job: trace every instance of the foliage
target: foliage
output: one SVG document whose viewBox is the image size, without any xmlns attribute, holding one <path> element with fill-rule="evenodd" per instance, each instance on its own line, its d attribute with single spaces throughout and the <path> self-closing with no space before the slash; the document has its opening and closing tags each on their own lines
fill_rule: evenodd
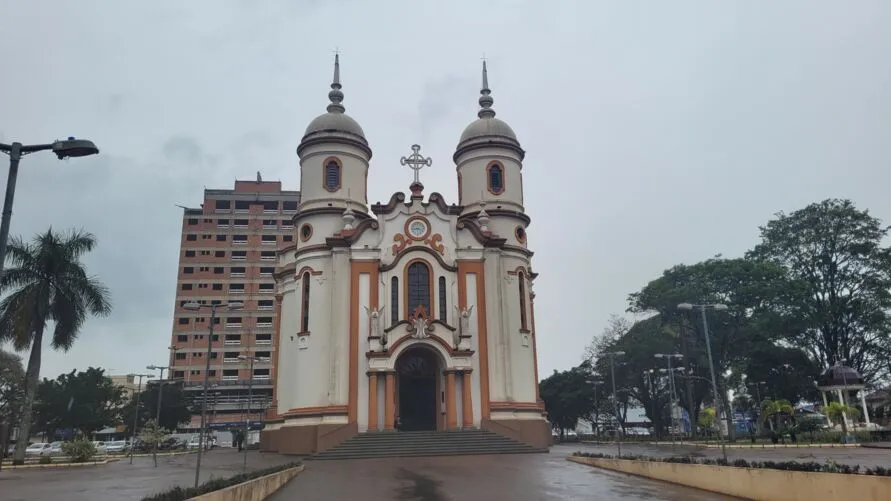
<svg viewBox="0 0 891 501">
<path fill-rule="evenodd" d="M 788 424 L 785 418 L 790 417 L 794 418 L 794 408 L 789 401 L 781 399 L 779 400 L 766 400 L 761 403 L 761 408 L 760 419 L 762 425 L 766 423 L 774 431 L 781 432 Z"/>
<path fill-rule="evenodd" d="M 760 342 L 754 340 L 745 361 L 738 367 L 745 381 L 759 381 L 765 383 L 757 387 L 753 383 L 745 391 L 751 396 L 761 396 L 762 401 L 766 398 L 783 399 L 794 402 L 819 399 L 819 394 L 813 382 L 819 377 L 820 369 L 801 348 L 784 346 L 765 340 Z"/>
<path fill-rule="evenodd" d="M 157 421 L 153 419 L 146 423 L 140 432 L 139 438 L 141 442 L 152 450 L 152 454 L 155 468 L 157 466 L 157 450 L 160 445 L 170 437 L 170 430 L 167 430 L 159 426 Z"/>
<path fill-rule="evenodd" d="M 25 388 L 24 379 L 24 372 L 20 356 L 0 350 L 0 423 L 12 424 L 17 422 L 19 411 L 23 401 Z"/>
<path fill-rule="evenodd" d="M 843 404 L 839 402 L 830 402 L 824 409 L 825 414 L 834 422 L 840 423 L 844 434 L 847 435 L 848 431 L 845 415 L 853 419 L 857 417 L 861 414 L 857 408 Z"/>
<path fill-rule="evenodd" d="M 555 371 L 551 376 L 541 381 L 540 386 L 540 396 L 544 400 L 549 419 L 553 428 L 561 433 L 561 439 L 564 435 L 566 430 L 571 430 L 576 427 L 579 419 L 588 416 L 593 408 L 593 387 L 589 381 L 590 377 L 590 366 L 586 361 L 568 371 L 559 372 Z"/>
<path fill-rule="evenodd" d="M 822 472 L 884 476 L 891 476 L 891 468 L 877 466 L 873 468 L 864 468 L 859 465 L 853 465 L 839 464 L 828 461 L 824 463 L 788 461 L 777 462 L 773 461 L 748 461 L 744 459 L 737 459 L 731 462 L 720 459 L 704 459 L 687 456 L 653 457 L 638 455 L 623 455 L 619 457 L 613 455 L 597 453 L 575 452 L 572 456 L 605 459 L 616 459 L 684 464 L 695 464 L 729 466 L 744 468 L 762 468 L 788 471 L 811 472 Z"/>
<path fill-rule="evenodd" d="M 97 454 L 97 450 L 92 441 L 85 438 L 80 438 L 72 441 L 62 442 L 62 451 L 70 458 L 71 462 L 78 463 L 88 462 Z"/>
<path fill-rule="evenodd" d="M 54 380 L 43 379 L 38 388 L 37 400 L 34 405 L 34 415 L 33 422 L 36 428 L 49 434 L 60 428 L 71 428 L 80 431 L 83 435 L 88 436 L 105 427 L 116 424 L 119 420 L 119 411 L 123 396 L 123 390 L 113 384 L 110 378 L 105 375 L 103 369 L 90 367 L 85 371 L 77 372 L 73 370 L 69 373 L 60 375 Z"/>
<path fill-rule="evenodd" d="M 180 424 L 189 421 L 192 414 L 188 402 L 184 396 L 182 385 L 169 382 L 165 382 L 161 399 L 160 427 L 170 430 L 176 430 Z M 157 412 L 159 384 L 153 383 L 143 387 L 143 391 L 138 396 L 134 394 L 126 403 L 121 411 L 121 419 L 127 430 L 127 434 L 131 433 L 134 420 L 134 409 L 138 399 L 139 403 L 139 417 L 137 423 L 137 430 L 142 428 L 149 419 L 155 419 Z"/>
<path fill-rule="evenodd" d="M 716 415 L 716 411 L 714 407 L 708 407 L 701 410 L 697 423 L 700 426 L 707 429 L 711 429 L 715 428 L 717 422 Z"/>
<path fill-rule="evenodd" d="M 32 410 L 38 387 L 44 333 L 48 323 L 52 323 L 51 347 L 55 349 L 67 350 L 73 345 L 82 326 L 90 315 L 108 315 L 111 309 L 108 289 L 95 278 L 88 275 L 80 258 L 95 247 L 96 241 L 92 234 L 77 231 L 61 234 L 50 229 L 35 237 L 30 244 L 17 237 L 10 239 L 6 257 L 10 266 L 0 278 L 0 293 L 5 296 L 0 303 L 0 342 L 10 341 L 18 352 L 31 348 L 26 373 L 26 388 L 20 419 L 14 460 L 19 463 L 24 462 L 25 449 L 31 432 Z"/>
<path fill-rule="evenodd" d="M 142 498 L 142 501 L 184 501 L 195 497 L 222 489 L 268 475 L 301 466 L 301 462 L 292 462 L 285 464 L 251 472 L 241 474 L 225 479 L 211 479 L 200 485 L 196 488 L 191 487 L 185 488 L 178 486 L 164 492 Z"/>
<path fill-rule="evenodd" d="M 761 242 L 748 255 L 751 259 L 775 263 L 785 268 L 795 286 L 774 308 L 787 319 L 787 340 L 804 349 L 819 366 L 824 367 L 842 361 L 858 370 L 868 381 L 887 375 L 888 369 L 887 360 L 891 350 L 891 328 L 887 312 L 891 306 L 891 248 L 881 246 L 889 230 L 866 211 L 858 210 L 850 200 L 827 199 L 789 214 L 780 213 L 761 230 Z"/>
</svg>

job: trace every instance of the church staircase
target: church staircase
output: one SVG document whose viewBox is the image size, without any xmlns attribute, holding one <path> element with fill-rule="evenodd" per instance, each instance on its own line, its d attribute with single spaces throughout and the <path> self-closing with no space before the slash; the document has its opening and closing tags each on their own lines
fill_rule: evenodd
<svg viewBox="0 0 891 501">
<path fill-rule="evenodd" d="M 413 431 L 391 432 L 372 432 L 359 434 L 330 449 L 314 454 L 310 459 L 321 460 L 434 456 L 497 454 L 507 454 L 548 452 L 547 448 L 539 449 L 486 430 L 470 429 L 453 431 Z"/>
</svg>

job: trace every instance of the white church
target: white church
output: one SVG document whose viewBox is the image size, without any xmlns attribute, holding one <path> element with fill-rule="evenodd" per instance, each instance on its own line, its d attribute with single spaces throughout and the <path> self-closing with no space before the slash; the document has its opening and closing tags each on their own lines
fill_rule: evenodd
<svg viewBox="0 0 891 501">
<path fill-rule="evenodd" d="M 524 211 L 522 165 L 525 154 L 512 128 L 496 116 L 484 62 L 479 116 L 462 131 L 453 156 L 458 183 L 457 200 L 448 201 L 437 192 L 426 195 L 418 173 L 431 162 L 416 144 L 400 163 L 415 171 L 409 194 L 395 193 L 386 204 L 368 205 L 367 187 L 372 151 L 361 126 L 345 112 L 337 56 L 327 112 L 311 120 L 297 149 L 300 162 L 300 208 L 294 219 L 295 245 L 280 250 L 276 272 L 278 356 L 274 366 L 276 389 L 261 437 L 261 450 L 302 455 L 327 449 L 362 433 L 485 429 L 538 448 L 547 447 L 552 435 L 538 391 L 532 257 L 527 241 L 529 218 Z"/>
</svg>

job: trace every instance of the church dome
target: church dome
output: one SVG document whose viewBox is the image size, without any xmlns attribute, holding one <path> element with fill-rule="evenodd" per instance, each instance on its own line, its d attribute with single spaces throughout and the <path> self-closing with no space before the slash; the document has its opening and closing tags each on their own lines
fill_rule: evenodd
<svg viewBox="0 0 891 501">
<path fill-rule="evenodd" d="M 494 100 L 488 85 L 487 67 L 484 60 L 482 72 L 482 87 L 480 93 L 479 103 L 481 108 L 478 112 L 478 119 L 467 126 L 461 134 L 454 157 L 457 161 L 457 157 L 475 147 L 492 146 L 506 147 L 517 151 L 521 158 L 524 154 L 516 135 L 512 128 L 504 121 L 495 117 L 496 113 L 492 107 Z"/>
<path fill-rule="evenodd" d="M 504 121 L 493 117 L 487 117 L 485 118 L 480 118 L 466 127 L 460 137 L 459 144 L 474 139 L 486 137 L 499 137 L 517 141 L 516 135 L 512 128 Z"/>
<path fill-rule="evenodd" d="M 331 85 L 331 90 L 328 95 L 330 102 L 327 108 L 327 113 L 318 116 L 309 123 L 298 147 L 298 155 L 306 146 L 323 142 L 342 142 L 354 145 L 367 152 L 370 157 L 371 152 L 363 130 L 357 121 L 345 113 L 345 108 L 342 103 L 344 96 L 340 79 L 339 55 L 336 55 L 333 81 Z"/>
</svg>

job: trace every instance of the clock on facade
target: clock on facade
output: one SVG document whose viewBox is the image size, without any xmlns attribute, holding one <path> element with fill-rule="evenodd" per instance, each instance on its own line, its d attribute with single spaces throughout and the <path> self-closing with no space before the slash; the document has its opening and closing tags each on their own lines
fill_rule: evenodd
<svg viewBox="0 0 891 501">
<path fill-rule="evenodd" d="M 406 232 L 408 236 L 414 240 L 422 240 L 426 238 L 430 231 L 429 223 L 425 220 L 421 218 L 413 218 L 406 222 Z"/>
</svg>

